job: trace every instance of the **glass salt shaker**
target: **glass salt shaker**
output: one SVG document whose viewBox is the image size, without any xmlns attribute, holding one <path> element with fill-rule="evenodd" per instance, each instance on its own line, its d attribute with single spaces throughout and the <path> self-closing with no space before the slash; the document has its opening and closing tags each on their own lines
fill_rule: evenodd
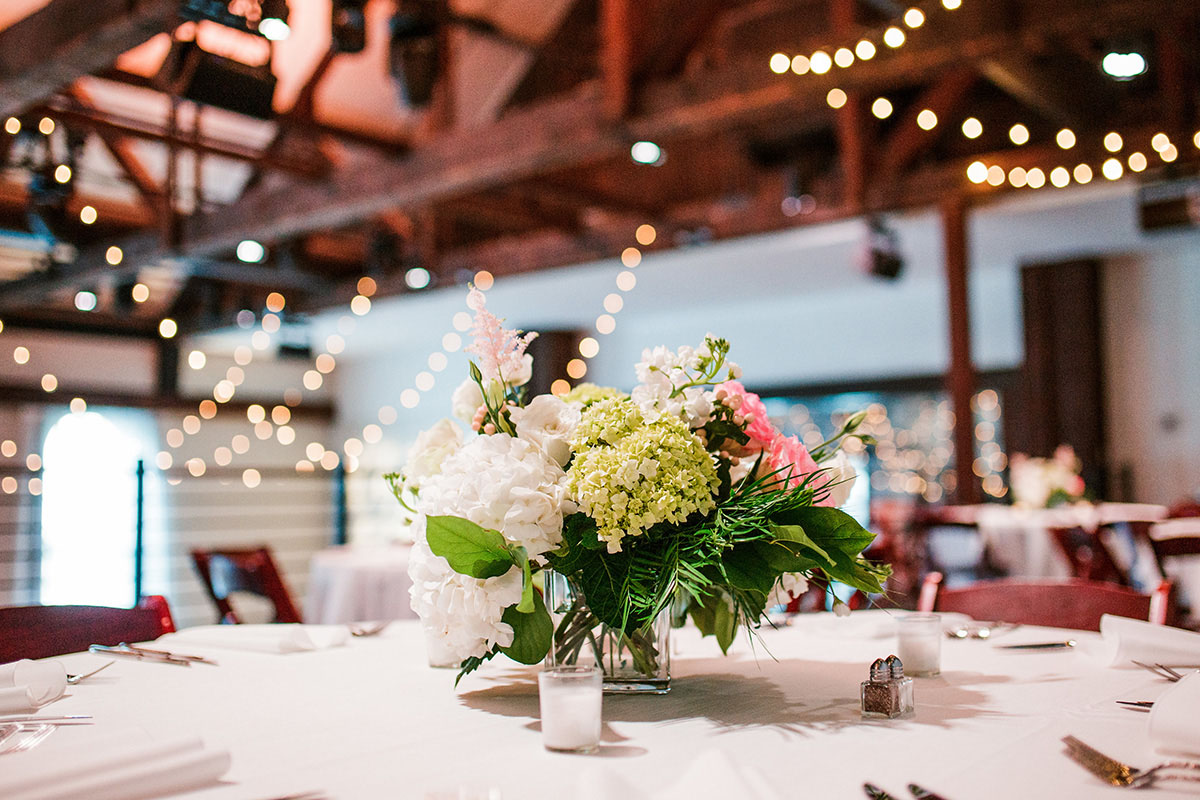
<svg viewBox="0 0 1200 800">
<path fill-rule="evenodd" d="M 913 678 L 904 676 L 903 664 L 897 656 L 891 655 L 886 659 L 878 659 L 871 665 L 869 679 L 861 684 L 862 717 L 867 718 L 903 718 L 911 716 L 914 712 Z"/>
</svg>

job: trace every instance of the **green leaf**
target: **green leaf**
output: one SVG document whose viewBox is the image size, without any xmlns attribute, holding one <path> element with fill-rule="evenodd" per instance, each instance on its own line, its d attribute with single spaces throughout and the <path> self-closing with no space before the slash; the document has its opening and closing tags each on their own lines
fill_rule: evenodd
<svg viewBox="0 0 1200 800">
<path fill-rule="evenodd" d="M 689 605 L 688 612 L 696 625 L 702 636 L 712 636 L 715 632 L 715 604 L 707 602 L 710 596 L 706 597 L 704 603 L 696 602 Z"/>
<path fill-rule="evenodd" d="M 730 549 L 723 558 L 723 564 L 728 581 L 733 587 L 744 590 L 759 592 L 765 596 L 770 592 L 779 574 L 772 567 L 770 563 L 756 546 L 759 542 L 751 542 L 738 545 Z"/>
<path fill-rule="evenodd" d="M 858 554 L 868 547 L 876 536 L 861 526 L 855 519 L 845 512 L 835 508 L 813 506 L 793 509 L 788 514 L 792 521 L 801 526 L 811 541 L 828 551 L 836 550 L 848 554 Z"/>
<path fill-rule="evenodd" d="M 494 648 L 481 657 L 472 656 L 464 660 L 460 665 L 460 671 L 456 677 L 454 685 L 456 687 L 463 677 L 479 668 L 484 663 L 492 658 L 499 652 L 499 648 Z"/>
<path fill-rule="evenodd" d="M 790 543 L 805 551 L 809 552 L 815 555 L 822 566 L 834 566 L 835 562 L 828 553 L 807 535 L 805 528 L 797 524 L 771 525 L 769 531 L 779 540 Z"/>
<path fill-rule="evenodd" d="M 807 572 L 820 566 L 817 559 L 797 552 L 799 548 L 789 542 L 776 540 L 774 541 L 758 541 L 750 543 L 767 562 L 773 571 L 779 576 L 786 573 Z"/>
<path fill-rule="evenodd" d="M 505 574 L 514 564 L 514 559 L 508 548 L 508 543 L 499 532 L 484 529 L 473 522 L 454 516 L 429 516 L 427 520 L 427 541 L 432 551 L 437 555 L 445 558 L 456 572 L 480 579 L 495 577 Z"/>
<path fill-rule="evenodd" d="M 501 652 L 520 663 L 533 665 L 541 662 L 549 651 L 553 639 L 554 627 L 541 595 L 535 592 L 533 596 L 534 608 L 530 613 L 523 613 L 517 610 L 519 606 L 510 606 L 503 612 L 502 621 L 512 626 L 514 631 L 514 640 L 508 648 L 501 648 Z"/>
<path fill-rule="evenodd" d="M 715 608 L 715 614 L 714 625 L 717 641 L 723 653 L 727 652 L 735 637 L 737 628 L 737 617 L 734 610 L 724 597 L 720 597 Z"/>
<path fill-rule="evenodd" d="M 521 546 L 512 546 L 510 550 L 515 562 L 522 568 L 522 597 L 516 608 L 518 612 L 525 614 L 533 612 L 535 608 L 534 598 L 535 594 L 530 565 L 526 549 Z"/>
</svg>

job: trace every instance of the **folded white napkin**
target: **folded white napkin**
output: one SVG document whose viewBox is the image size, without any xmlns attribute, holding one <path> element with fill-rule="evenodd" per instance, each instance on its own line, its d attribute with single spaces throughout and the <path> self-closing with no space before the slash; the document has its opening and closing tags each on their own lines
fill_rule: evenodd
<svg viewBox="0 0 1200 800">
<path fill-rule="evenodd" d="M 159 645 L 168 643 L 172 646 L 199 645 L 208 645 L 237 650 L 283 654 L 324 649 L 344 645 L 351 635 L 346 625 L 266 624 L 198 626 L 162 636 L 157 641 Z"/>
<path fill-rule="evenodd" d="M 72 749 L 44 748 L 5 756 L 3 769 L 0 773 L 0 796 L 9 800 L 53 800 L 85 797 L 89 800 L 136 800 L 203 788 L 216 782 L 231 767 L 228 751 L 205 750 L 201 741 L 195 738 L 148 741 L 142 736 L 89 743 Z"/>
<path fill-rule="evenodd" d="M 1151 741 L 1158 750 L 1169 754 L 1189 756 L 1193 758 L 1200 757 L 1200 717 L 1196 714 L 1200 706 L 1200 673 L 1192 673 L 1170 686 L 1154 701 L 1149 720 L 1149 733 Z"/>
<path fill-rule="evenodd" d="M 1151 624 L 1145 621 L 1105 614 L 1102 618 L 1100 626 L 1101 642 L 1080 642 L 1080 649 L 1107 666 L 1129 666 L 1133 660 L 1179 666 L 1200 665 L 1200 634 L 1168 626 Z"/>
<path fill-rule="evenodd" d="M 61 697 L 65 691 L 67 674 L 60 662 L 38 662 L 25 659 L 0 666 L 0 714 L 28 713 Z"/>
</svg>

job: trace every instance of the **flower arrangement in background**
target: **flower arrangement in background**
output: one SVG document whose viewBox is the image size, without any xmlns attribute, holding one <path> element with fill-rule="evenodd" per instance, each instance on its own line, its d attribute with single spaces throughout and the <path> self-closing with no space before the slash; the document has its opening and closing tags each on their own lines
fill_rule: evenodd
<svg viewBox="0 0 1200 800">
<path fill-rule="evenodd" d="M 454 414 L 471 428 L 465 436 L 447 419 L 418 437 L 401 472 L 387 476 L 395 495 L 414 513 L 411 603 L 424 625 L 433 663 L 458 663 L 461 677 L 499 653 L 528 665 L 597 643 L 591 629 L 601 624 L 627 647 L 640 670 L 651 670 L 659 654 L 645 630 L 668 609 L 683 607 L 703 632 L 727 649 L 740 627 L 757 628 L 769 606 L 805 590 L 809 581 L 840 581 L 867 593 L 880 593 L 889 570 L 860 556 L 874 536 L 837 507 L 844 503 L 856 476 L 839 445 L 863 420 L 855 414 L 831 439 L 810 452 L 795 436 L 784 437 L 772 424 L 760 399 L 740 384 L 741 368 L 727 359 L 729 343 L 709 335 L 699 347 L 647 349 L 636 366 L 637 384 L 630 393 L 584 383 L 564 395 L 525 396 L 532 362 L 524 350 L 533 335 L 507 330 L 486 308 L 482 293 L 472 288 L 467 303 L 475 313 L 469 379 L 453 393 Z M 541 592 L 550 571 L 566 578 L 585 602 L 555 622 Z"/>
<path fill-rule="evenodd" d="M 1031 457 L 1017 452 L 1011 456 L 1009 469 L 1010 485 L 1014 505 L 1029 508 L 1049 508 L 1086 500 L 1086 485 L 1080 474 L 1082 464 L 1070 445 L 1059 445 L 1052 458 Z"/>
</svg>

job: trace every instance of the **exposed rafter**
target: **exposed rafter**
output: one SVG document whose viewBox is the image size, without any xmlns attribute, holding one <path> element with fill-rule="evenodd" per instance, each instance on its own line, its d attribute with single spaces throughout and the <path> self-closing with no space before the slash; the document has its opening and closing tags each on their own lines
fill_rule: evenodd
<svg viewBox="0 0 1200 800">
<path fill-rule="evenodd" d="M 15 114 L 79 78 L 109 66 L 121 54 L 170 29 L 179 22 L 179 0 L 51 0 L 46 6 L 0 32 L 0 115 Z"/>
</svg>

